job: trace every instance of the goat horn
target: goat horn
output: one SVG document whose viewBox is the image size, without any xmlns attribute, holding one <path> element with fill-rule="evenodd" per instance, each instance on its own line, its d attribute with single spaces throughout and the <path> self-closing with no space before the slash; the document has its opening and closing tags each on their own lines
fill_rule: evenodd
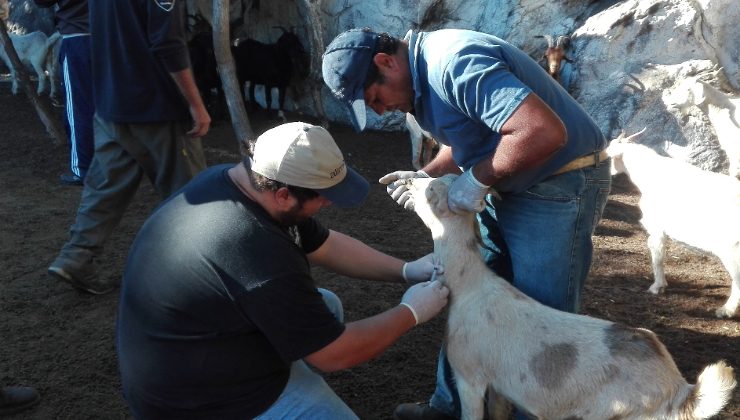
<svg viewBox="0 0 740 420">
<path fill-rule="evenodd" d="M 644 127 L 642 130 L 627 137 L 625 137 L 625 134 L 624 129 L 617 138 L 612 141 L 616 142 L 633 142 L 633 139 L 637 137 L 643 133 L 646 129 L 648 127 Z"/>
<path fill-rule="evenodd" d="M 556 47 L 563 48 L 565 48 L 569 42 L 570 40 L 571 39 L 567 36 L 559 36 L 557 39 L 556 43 Z"/>
<path fill-rule="evenodd" d="M 547 40 L 548 46 L 549 47 L 553 47 L 554 45 L 554 41 L 552 36 L 550 35 L 536 35 L 535 38 L 544 38 Z"/>
</svg>

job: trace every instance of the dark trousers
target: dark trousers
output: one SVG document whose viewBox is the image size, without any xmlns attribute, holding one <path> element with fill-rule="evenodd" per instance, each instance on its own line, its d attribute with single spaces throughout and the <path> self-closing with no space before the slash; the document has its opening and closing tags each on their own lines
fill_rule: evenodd
<svg viewBox="0 0 740 420">
<path fill-rule="evenodd" d="M 93 118 L 94 112 L 90 41 L 90 36 L 84 34 L 64 37 L 61 42 L 59 56 L 65 92 L 65 121 L 69 139 L 70 153 L 70 171 L 81 178 L 84 178 L 91 163 L 94 152 Z"/>
</svg>

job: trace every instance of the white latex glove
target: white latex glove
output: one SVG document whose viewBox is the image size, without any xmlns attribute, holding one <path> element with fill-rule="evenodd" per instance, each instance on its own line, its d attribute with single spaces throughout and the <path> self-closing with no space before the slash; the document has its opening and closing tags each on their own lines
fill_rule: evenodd
<svg viewBox="0 0 740 420">
<path fill-rule="evenodd" d="M 405 263 L 402 270 L 402 276 L 408 285 L 413 285 L 425 281 L 433 280 L 432 276 L 435 271 L 437 275 L 444 273 L 444 268 L 441 264 L 439 257 L 432 253 L 431 253 L 414 261 Z"/>
<path fill-rule="evenodd" d="M 411 211 L 413 208 L 413 202 L 411 193 L 408 190 L 404 181 L 413 178 L 429 178 L 429 175 L 420 170 L 418 171 L 396 171 L 385 175 L 379 179 L 379 183 L 387 185 L 387 191 L 391 198 L 406 209 Z"/>
<path fill-rule="evenodd" d="M 414 285 L 407 289 L 402 298 L 401 305 L 408 307 L 411 311 L 416 321 L 416 325 L 426 322 L 438 314 L 446 305 L 448 301 L 449 289 L 438 281 L 425 282 Z"/>
<path fill-rule="evenodd" d="M 489 192 L 490 187 L 479 182 L 472 173 L 472 169 L 466 171 L 456 179 L 450 186 L 448 193 L 448 205 L 451 211 L 459 214 L 463 212 L 481 212 L 485 207 L 485 197 Z"/>
</svg>

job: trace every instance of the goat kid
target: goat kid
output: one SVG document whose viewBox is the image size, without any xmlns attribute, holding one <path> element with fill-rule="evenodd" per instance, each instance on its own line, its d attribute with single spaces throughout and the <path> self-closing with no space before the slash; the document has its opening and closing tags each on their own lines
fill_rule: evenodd
<svg viewBox="0 0 740 420">
<path fill-rule="evenodd" d="M 42 95 L 47 89 L 49 82 L 46 71 L 53 72 L 53 61 L 58 58 L 53 56 L 54 44 L 62 37 L 57 31 L 52 36 L 48 37 L 42 32 L 36 31 L 31 33 L 23 35 L 12 33 L 8 34 L 13 46 L 17 53 L 22 64 L 32 68 L 36 74 L 38 81 L 37 94 Z M 11 62 L 4 49 L 0 49 L 0 57 L 4 62 L 10 71 L 12 83 L 12 94 L 18 94 L 18 82 L 14 67 Z M 51 88 L 52 95 L 56 93 L 56 74 L 52 75 Z"/>
<path fill-rule="evenodd" d="M 630 138 L 621 135 L 607 147 L 607 152 L 612 159 L 612 174 L 626 173 L 641 193 L 639 205 L 642 215 L 641 223 L 647 232 L 654 276 L 654 282 L 648 290 L 655 295 L 662 292 L 667 285 L 664 272 L 664 254 L 667 237 L 717 256 L 731 276 L 731 291 L 727 302 L 715 312 L 717 318 L 736 316 L 740 297 L 740 225 L 737 221 L 740 210 L 740 182 L 733 177 L 704 170 L 679 160 L 661 156 L 646 146 L 629 142 Z"/>
<path fill-rule="evenodd" d="M 485 391 L 489 388 L 535 419 L 704 419 L 716 414 L 727 402 L 736 383 L 732 368 L 721 361 L 705 368 L 694 386 L 685 381 L 665 347 L 652 332 L 590 317 L 558 311 L 543 305 L 528 297 L 487 268 L 479 253 L 480 240 L 474 213 L 454 214 L 447 206 L 448 189 L 455 175 L 439 178 L 416 178 L 406 181 L 414 201 L 414 210 L 432 232 L 434 250 L 445 266 L 444 281 L 450 290 L 450 302 L 445 341 L 448 357 L 454 373 L 462 405 L 462 418 L 467 419 L 483 419 Z"/>
</svg>

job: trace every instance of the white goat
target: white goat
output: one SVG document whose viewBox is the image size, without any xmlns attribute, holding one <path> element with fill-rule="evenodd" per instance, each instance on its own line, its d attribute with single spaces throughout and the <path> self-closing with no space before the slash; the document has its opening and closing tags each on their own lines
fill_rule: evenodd
<svg viewBox="0 0 740 420">
<path fill-rule="evenodd" d="M 446 336 L 446 348 L 461 400 L 463 419 L 479 419 L 483 417 L 484 395 L 488 388 L 534 418 L 545 419 L 702 419 L 717 414 L 727 402 L 736 383 L 732 368 L 721 361 L 707 367 L 700 374 L 696 385 L 690 385 L 683 378 L 663 344 L 648 330 L 631 328 L 600 319 L 558 311 L 536 302 L 488 269 L 479 253 L 479 237 L 474 213 L 456 215 L 447 207 L 447 194 L 454 175 L 436 179 L 418 178 L 406 181 L 414 199 L 414 210 L 432 232 L 434 250 L 445 266 L 444 280 L 451 291 Z"/>
<path fill-rule="evenodd" d="M 725 152 L 728 158 L 730 175 L 740 179 L 740 97 L 727 94 L 719 90 L 703 79 L 713 77 L 720 69 L 709 72 L 702 72 L 694 76 L 687 77 L 673 88 L 665 90 L 662 96 L 663 101 L 669 109 L 676 109 L 683 113 L 693 106 L 698 107 L 709 119 L 713 127 L 720 146 Z"/>
<path fill-rule="evenodd" d="M 647 232 L 655 280 L 648 290 L 654 294 L 661 293 L 666 286 L 663 264 L 666 236 L 685 244 L 716 255 L 731 275 L 731 291 L 727 302 L 715 312 L 717 317 L 732 317 L 736 314 L 740 297 L 740 222 L 740 181 L 730 176 L 703 170 L 679 160 L 661 156 L 646 146 L 629 142 L 621 137 L 611 142 L 606 151 L 612 159 L 612 174 L 626 173 L 632 182 L 641 192 L 639 206 L 642 212 L 641 223 Z"/>
<path fill-rule="evenodd" d="M 406 127 L 409 133 L 411 143 L 412 165 L 416 170 L 420 169 L 433 159 L 440 146 L 430 133 L 421 128 L 415 118 L 411 113 L 406 113 Z"/>
<path fill-rule="evenodd" d="M 32 67 L 37 75 L 38 81 L 37 93 L 40 95 L 46 91 L 48 82 L 46 71 L 53 67 L 53 60 L 57 59 L 53 54 L 53 46 L 61 36 L 57 31 L 52 36 L 48 37 L 42 32 L 36 31 L 28 34 L 22 35 L 11 33 L 8 34 L 22 64 Z M 15 69 L 6 53 L 4 49 L 0 49 L 0 56 L 11 72 L 12 86 L 13 95 L 18 93 L 18 82 L 15 73 Z M 53 95 L 55 92 L 56 78 L 54 77 L 51 82 Z"/>
</svg>

